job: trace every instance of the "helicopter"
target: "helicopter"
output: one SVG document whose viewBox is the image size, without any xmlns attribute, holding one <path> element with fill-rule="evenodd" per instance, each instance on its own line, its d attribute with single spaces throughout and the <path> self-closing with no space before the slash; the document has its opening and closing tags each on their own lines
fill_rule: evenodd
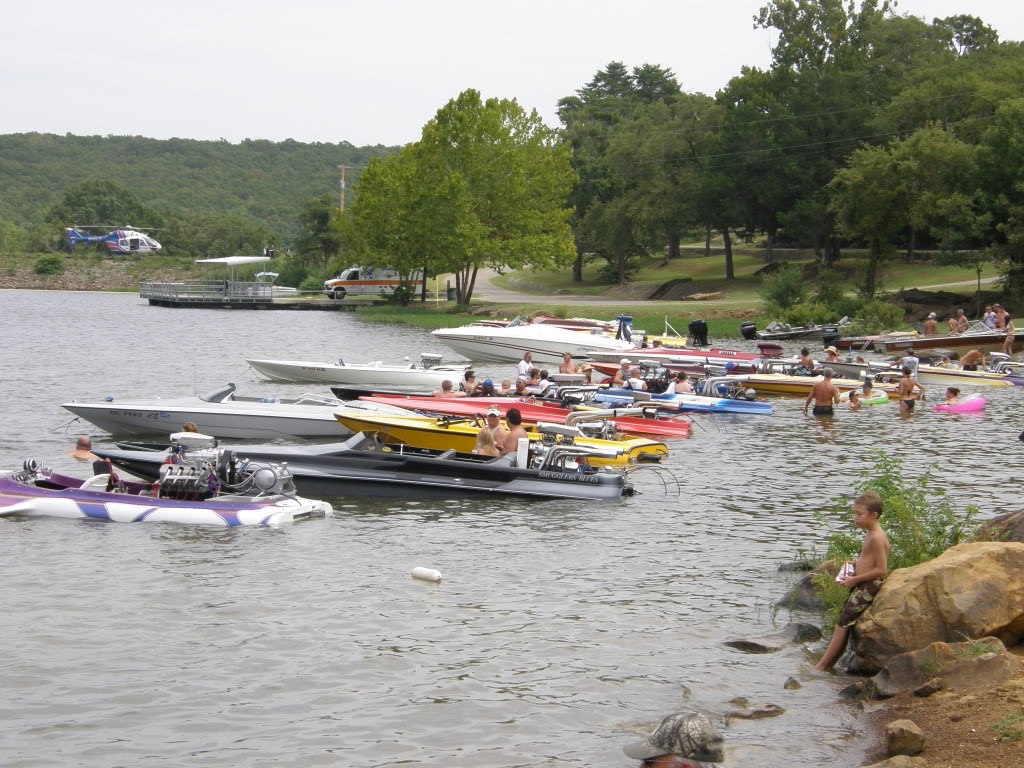
<svg viewBox="0 0 1024 768">
<path fill-rule="evenodd" d="M 161 244 L 153 238 L 149 234 L 129 225 L 120 228 L 116 228 L 106 234 L 90 235 L 79 230 L 107 228 L 103 225 L 89 226 L 76 225 L 65 229 L 66 238 L 70 250 L 74 250 L 75 246 L 80 243 L 94 244 L 98 245 L 105 244 L 110 253 L 126 254 L 158 251 L 162 248 Z"/>
</svg>

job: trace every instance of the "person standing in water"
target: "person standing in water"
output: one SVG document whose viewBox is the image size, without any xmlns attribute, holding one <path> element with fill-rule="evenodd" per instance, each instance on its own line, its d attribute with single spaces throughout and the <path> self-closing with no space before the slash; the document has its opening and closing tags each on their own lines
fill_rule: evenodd
<svg viewBox="0 0 1024 768">
<path fill-rule="evenodd" d="M 813 416 L 834 415 L 834 405 L 840 402 L 840 392 L 831 381 L 834 373 L 831 368 L 824 368 L 824 379 L 815 383 L 805 401 L 802 412 L 806 415 L 812 399 L 814 401 Z"/>
<path fill-rule="evenodd" d="M 911 369 L 907 366 L 903 366 L 902 371 L 903 376 L 899 381 L 897 390 L 900 401 L 900 414 L 905 415 L 911 413 L 914 409 L 916 401 L 919 397 L 914 394 L 915 390 L 919 390 L 923 396 L 925 389 L 912 375 Z"/>
</svg>

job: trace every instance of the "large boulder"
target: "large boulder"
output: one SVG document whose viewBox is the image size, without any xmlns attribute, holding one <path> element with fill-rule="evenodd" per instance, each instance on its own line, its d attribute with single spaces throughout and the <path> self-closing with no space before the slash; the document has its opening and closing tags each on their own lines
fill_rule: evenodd
<svg viewBox="0 0 1024 768">
<path fill-rule="evenodd" d="M 925 744 L 925 737 L 919 726 L 911 720 L 903 719 L 891 722 L 885 727 L 887 751 L 890 756 L 901 755 L 913 756 L 923 751 Z"/>
<path fill-rule="evenodd" d="M 1024 543 L 1024 510 L 997 516 L 986 522 L 979 530 L 975 537 L 976 541 L 1007 541 Z"/>
<path fill-rule="evenodd" d="M 878 672 L 885 660 L 893 656 L 922 648 L 934 642 L 955 642 L 991 636 L 997 637 L 1008 647 L 1017 644 L 1024 635 L 1024 542 L 976 542 L 962 544 L 948 550 L 937 558 L 917 566 L 898 570 L 891 574 L 872 603 L 853 628 L 851 646 L 857 657 L 855 667 L 861 674 Z"/>
<path fill-rule="evenodd" d="M 936 681 L 932 686 L 936 691 L 940 688 L 955 689 L 996 686 L 1013 679 L 1022 669 L 1022 662 L 1006 652 L 1002 643 L 997 638 L 985 638 L 977 641 L 949 644 L 941 642 L 932 643 L 925 648 L 897 655 L 884 662 L 882 670 L 870 680 L 872 691 L 877 697 L 887 698 L 909 690 L 921 689 L 930 681 Z"/>
</svg>

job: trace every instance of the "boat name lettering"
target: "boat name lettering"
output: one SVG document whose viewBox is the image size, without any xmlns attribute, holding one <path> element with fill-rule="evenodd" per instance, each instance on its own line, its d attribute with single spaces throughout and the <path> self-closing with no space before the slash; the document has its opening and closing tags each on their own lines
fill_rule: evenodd
<svg viewBox="0 0 1024 768">
<path fill-rule="evenodd" d="M 146 414 L 141 411 L 117 410 L 111 410 L 107 413 L 112 416 L 122 416 L 136 418 L 144 418 Z"/>
<path fill-rule="evenodd" d="M 564 480 L 581 483 L 598 484 L 599 480 L 596 476 L 590 475 L 573 474 L 545 471 L 540 471 L 539 476 L 544 479 Z"/>
<path fill-rule="evenodd" d="M 305 366 L 300 366 L 301 370 L 324 371 L 327 369 L 323 367 Z"/>
</svg>

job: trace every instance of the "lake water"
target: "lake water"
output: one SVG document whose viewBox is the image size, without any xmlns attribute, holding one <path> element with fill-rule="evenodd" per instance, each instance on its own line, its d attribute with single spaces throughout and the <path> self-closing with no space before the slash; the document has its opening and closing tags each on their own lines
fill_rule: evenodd
<svg viewBox="0 0 1024 768">
<path fill-rule="evenodd" d="M 635 476 L 640 494 L 621 503 L 335 500 L 337 517 L 275 529 L 223 530 L 165 524 L 122 525 L 54 520 L 0 519 L 1 685 L 0 765 L 8 766 L 394 766 L 628 766 L 620 748 L 674 709 L 705 708 L 720 723 L 734 696 L 787 708 L 782 718 L 738 722 L 726 730 L 728 765 L 860 765 L 862 721 L 835 696 L 844 680 L 803 674 L 800 648 L 755 657 L 722 646 L 729 637 L 770 632 L 788 620 L 771 609 L 792 578 L 776 568 L 825 540 L 812 514 L 832 496 L 849 491 L 875 447 L 900 455 L 913 475 L 936 463 L 935 482 L 962 504 L 974 501 L 988 514 L 1019 506 L 1019 492 L 1008 471 L 1024 421 L 1022 391 L 991 390 L 986 415 L 971 418 L 921 412 L 904 421 L 893 406 L 872 407 L 825 422 L 801 416 L 799 399 L 777 399 L 774 417 L 697 417 L 691 438 L 674 444 L 665 475 L 644 469 Z M 90 425 L 74 424 L 58 404 L 74 399 L 185 395 L 237 381 L 240 391 L 296 395 L 308 387 L 261 383 L 244 364 L 245 356 L 396 361 L 436 347 L 426 331 L 370 325 L 346 313 L 179 310 L 148 307 L 132 295 L 0 292 L 0 326 L 6 344 L 0 466 L 13 468 L 29 455 L 57 469 L 81 471 L 66 455 L 78 433 L 110 439 Z M 416 565 L 440 569 L 446 578 L 439 586 L 411 580 Z M 502 379 L 513 367 L 483 366 L 478 370 Z M 782 689 L 790 674 L 804 681 L 800 691 Z"/>
</svg>

